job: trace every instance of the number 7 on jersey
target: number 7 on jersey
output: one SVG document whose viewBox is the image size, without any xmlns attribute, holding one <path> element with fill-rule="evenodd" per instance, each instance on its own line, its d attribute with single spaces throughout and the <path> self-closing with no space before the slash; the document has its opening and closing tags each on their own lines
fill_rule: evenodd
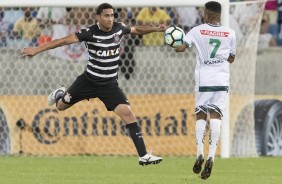
<svg viewBox="0 0 282 184">
<path fill-rule="evenodd" d="M 214 58 L 219 47 L 221 43 L 219 39 L 213 39 L 211 38 L 209 42 L 209 44 L 214 45 L 214 47 L 212 52 L 210 56 L 210 58 Z"/>
</svg>

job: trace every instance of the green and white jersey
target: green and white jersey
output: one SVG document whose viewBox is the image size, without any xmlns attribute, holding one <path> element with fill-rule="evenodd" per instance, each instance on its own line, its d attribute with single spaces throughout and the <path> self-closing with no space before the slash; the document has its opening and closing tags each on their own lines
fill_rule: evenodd
<svg viewBox="0 0 282 184">
<path fill-rule="evenodd" d="M 220 25 L 203 24 L 193 28 L 188 32 L 184 38 L 185 44 L 189 47 L 196 46 L 196 56 L 195 79 L 195 90 L 200 92 L 211 91 L 228 91 L 229 81 L 229 64 L 230 64 L 227 60 L 230 54 L 235 55 L 236 53 L 236 38 L 234 30 Z"/>
</svg>

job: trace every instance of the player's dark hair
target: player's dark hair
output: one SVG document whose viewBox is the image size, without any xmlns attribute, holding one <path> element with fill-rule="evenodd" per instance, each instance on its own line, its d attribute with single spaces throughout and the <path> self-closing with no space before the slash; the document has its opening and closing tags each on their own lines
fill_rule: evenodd
<svg viewBox="0 0 282 184">
<path fill-rule="evenodd" d="M 96 15 L 100 15 L 103 11 L 105 9 L 113 9 L 113 6 L 107 3 L 103 3 L 99 5 L 96 11 Z"/>
<path fill-rule="evenodd" d="M 222 10 L 221 5 L 221 4 L 215 1 L 210 1 L 205 4 L 205 9 L 206 9 L 212 12 L 219 13 L 220 15 L 221 11 L 221 8 Z"/>
</svg>

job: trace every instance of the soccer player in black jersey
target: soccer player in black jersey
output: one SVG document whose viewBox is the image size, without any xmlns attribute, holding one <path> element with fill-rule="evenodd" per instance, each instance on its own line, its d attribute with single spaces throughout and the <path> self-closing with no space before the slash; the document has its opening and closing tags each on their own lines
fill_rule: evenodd
<svg viewBox="0 0 282 184">
<path fill-rule="evenodd" d="M 21 51 L 21 56 L 33 56 L 44 51 L 62 46 L 84 41 L 87 46 L 89 54 L 89 59 L 86 69 L 83 74 L 80 75 L 67 90 L 62 86 L 52 92 L 48 97 L 48 104 L 52 105 L 56 103 L 56 107 L 60 111 L 67 109 L 79 101 L 91 98 L 99 98 L 105 105 L 108 111 L 113 111 L 123 120 L 137 150 L 139 157 L 139 164 L 141 165 L 156 164 L 162 161 L 161 157 L 155 156 L 147 152 L 143 138 L 135 116 L 130 107 L 129 101 L 123 91 L 118 87 L 117 76 L 119 56 L 119 48 L 122 37 L 126 34 L 141 35 L 147 34 L 153 32 L 164 32 L 168 26 L 162 24 L 157 27 L 151 26 L 138 26 L 128 27 L 122 23 L 114 22 L 114 15 L 113 8 L 109 3 L 104 3 L 98 6 L 96 13 L 97 24 L 88 27 L 68 36 L 58 39 L 56 39 L 43 45 L 36 47 L 23 48 Z"/>
</svg>

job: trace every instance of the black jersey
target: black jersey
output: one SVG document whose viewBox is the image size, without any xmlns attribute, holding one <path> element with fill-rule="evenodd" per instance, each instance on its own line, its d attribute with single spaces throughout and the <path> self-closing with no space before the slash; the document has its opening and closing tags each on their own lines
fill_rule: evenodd
<svg viewBox="0 0 282 184">
<path fill-rule="evenodd" d="M 77 37 L 81 42 L 84 41 L 88 49 L 89 57 L 87 67 L 84 73 L 88 79 L 96 83 L 101 84 L 105 84 L 117 79 L 118 65 L 119 61 L 120 49 L 120 45 L 123 35 L 130 33 L 130 27 L 126 26 L 122 23 L 113 22 L 112 30 L 108 32 L 105 32 L 100 29 L 98 24 L 93 25 L 89 27 L 76 32 Z"/>
</svg>

